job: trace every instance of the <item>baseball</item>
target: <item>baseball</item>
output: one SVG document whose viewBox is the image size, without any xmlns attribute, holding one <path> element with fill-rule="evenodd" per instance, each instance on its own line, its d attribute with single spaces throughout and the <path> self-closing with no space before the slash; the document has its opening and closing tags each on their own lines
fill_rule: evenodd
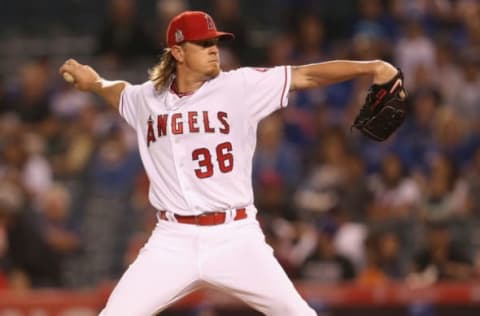
<svg viewBox="0 0 480 316">
<path fill-rule="evenodd" d="M 73 83 L 74 82 L 74 78 L 70 73 L 66 72 L 64 72 L 63 75 L 64 80 L 69 83 Z"/>
</svg>

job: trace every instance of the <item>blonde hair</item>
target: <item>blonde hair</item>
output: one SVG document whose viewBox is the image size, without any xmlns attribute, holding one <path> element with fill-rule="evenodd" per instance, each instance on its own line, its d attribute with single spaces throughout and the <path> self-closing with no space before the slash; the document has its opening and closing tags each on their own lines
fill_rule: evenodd
<svg viewBox="0 0 480 316">
<path fill-rule="evenodd" d="M 176 71 L 176 61 L 171 52 L 170 48 L 165 48 L 160 58 L 160 62 L 153 67 L 153 68 L 149 70 L 149 78 L 154 84 L 156 90 L 159 91 L 165 89 L 169 83 L 171 77 Z"/>
</svg>

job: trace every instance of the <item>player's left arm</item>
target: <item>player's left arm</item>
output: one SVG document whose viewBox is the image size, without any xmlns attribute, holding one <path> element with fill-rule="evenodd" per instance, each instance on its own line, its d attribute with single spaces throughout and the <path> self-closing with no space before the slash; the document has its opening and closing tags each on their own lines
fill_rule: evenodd
<svg viewBox="0 0 480 316">
<path fill-rule="evenodd" d="M 297 66 L 292 66 L 290 91 L 321 87 L 340 82 L 353 79 L 359 76 L 368 75 L 373 76 L 373 83 L 381 84 L 389 81 L 398 71 L 393 65 L 381 60 L 363 61 L 343 60 L 335 60 L 326 62 Z"/>
</svg>

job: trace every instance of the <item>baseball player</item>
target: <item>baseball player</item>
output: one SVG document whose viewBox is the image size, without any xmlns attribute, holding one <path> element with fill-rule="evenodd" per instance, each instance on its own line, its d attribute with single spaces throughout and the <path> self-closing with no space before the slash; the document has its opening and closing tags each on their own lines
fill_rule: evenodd
<svg viewBox="0 0 480 316">
<path fill-rule="evenodd" d="M 104 98 L 136 131 L 140 154 L 150 182 L 149 200 L 157 210 L 158 223 L 139 255 L 119 281 L 100 315 L 107 316 L 129 315 L 150 315 L 160 312 L 185 295 L 202 287 L 214 287 L 236 297 L 263 314 L 278 316 L 307 316 L 316 314 L 301 297 L 273 255 L 273 250 L 266 242 L 256 217 L 251 181 L 252 159 L 255 150 L 257 126 L 260 120 L 274 111 L 287 106 L 289 91 L 320 87 L 364 75 L 371 75 L 374 82 L 381 83 L 390 80 L 398 72 L 393 66 L 383 61 L 336 61 L 300 66 L 279 66 L 271 68 L 242 68 L 227 72 L 220 70 L 218 39 L 233 37 L 233 34 L 218 31 L 211 16 L 201 11 L 186 11 L 171 19 L 166 33 L 167 45 L 159 63 L 151 70 L 149 81 L 139 85 L 131 85 L 124 81 L 107 81 L 90 67 L 69 58 L 60 68 L 60 73 L 78 89 L 95 93 Z"/>
</svg>

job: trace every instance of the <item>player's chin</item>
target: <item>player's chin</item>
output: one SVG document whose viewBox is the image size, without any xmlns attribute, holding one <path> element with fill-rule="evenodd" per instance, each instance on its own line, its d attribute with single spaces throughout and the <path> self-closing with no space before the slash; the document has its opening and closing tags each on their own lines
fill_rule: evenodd
<svg viewBox="0 0 480 316">
<path fill-rule="evenodd" d="M 206 75 L 211 78 L 217 77 L 220 72 L 220 68 L 218 63 L 212 63 L 206 72 Z"/>
</svg>

